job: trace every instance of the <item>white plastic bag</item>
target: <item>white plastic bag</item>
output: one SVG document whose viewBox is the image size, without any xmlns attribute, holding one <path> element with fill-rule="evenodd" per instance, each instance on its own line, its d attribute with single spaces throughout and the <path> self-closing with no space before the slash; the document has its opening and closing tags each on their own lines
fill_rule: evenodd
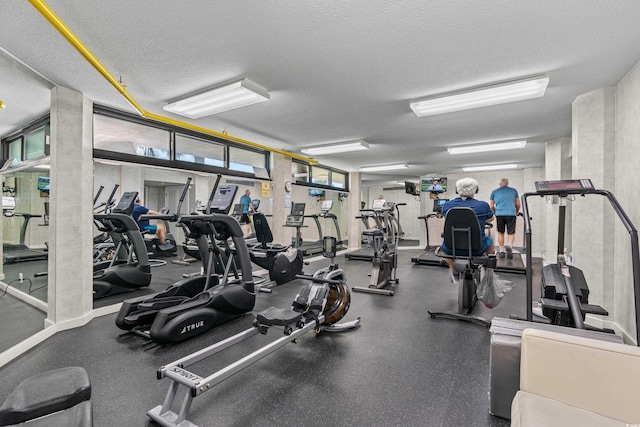
<svg viewBox="0 0 640 427">
<path fill-rule="evenodd" d="M 493 268 L 486 268 L 484 274 L 476 290 L 477 297 L 487 308 L 494 308 L 500 303 L 505 293 L 509 292 L 515 285 L 513 281 L 511 281 L 500 279 L 498 275 L 494 272 Z"/>
</svg>

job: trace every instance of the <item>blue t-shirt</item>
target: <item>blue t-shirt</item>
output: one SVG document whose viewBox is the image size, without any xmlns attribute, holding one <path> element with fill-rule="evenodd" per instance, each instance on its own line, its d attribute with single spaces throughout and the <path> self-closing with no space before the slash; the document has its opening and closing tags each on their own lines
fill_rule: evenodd
<svg viewBox="0 0 640 427">
<path fill-rule="evenodd" d="M 519 197 L 517 190 L 508 186 L 502 186 L 492 191 L 490 196 L 490 200 L 493 200 L 495 204 L 495 216 L 517 216 L 515 201 Z"/>
<path fill-rule="evenodd" d="M 141 230 L 145 227 L 147 227 L 150 225 L 148 220 L 144 221 L 137 221 L 140 216 L 148 213 L 149 209 L 141 205 L 139 205 L 135 204 L 133 208 L 132 215 L 133 219 L 137 222 L 139 227 Z"/>
<path fill-rule="evenodd" d="M 459 207 L 464 207 L 471 208 L 475 212 L 480 224 L 480 230 L 484 233 L 485 224 L 486 220 L 493 217 L 493 212 L 487 202 L 482 201 L 471 198 L 466 198 L 458 197 L 445 203 L 442 210 L 442 215 L 446 217 L 446 213 L 452 208 Z"/>
<path fill-rule="evenodd" d="M 244 214 L 248 214 L 250 210 L 249 207 L 251 203 L 251 198 L 245 194 L 240 198 L 239 203 L 243 205 L 243 209 L 242 213 Z"/>
</svg>

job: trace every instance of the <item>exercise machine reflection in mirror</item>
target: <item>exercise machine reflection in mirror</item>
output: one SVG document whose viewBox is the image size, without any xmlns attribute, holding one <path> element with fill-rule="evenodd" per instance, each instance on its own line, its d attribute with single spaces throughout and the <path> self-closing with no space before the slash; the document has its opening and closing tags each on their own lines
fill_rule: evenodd
<svg viewBox="0 0 640 427">
<path fill-rule="evenodd" d="M 313 331 L 317 334 L 323 332 L 338 332 L 356 329 L 360 324 L 360 318 L 346 322 L 338 323 L 347 313 L 351 300 L 350 291 L 347 285 L 345 272 L 334 263 L 337 242 L 335 237 L 328 236 L 323 239 L 323 255 L 331 259 L 330 265 L 315 272 L 313 276 L 299 275 L 298 278 L 309 281 L 296 296 L 291 307 L 283 308 L 271 307 L 257 314 L 252 327 L 235 335 L 162 367 L 157 370 L 157 379 L 168 377 L 172 382 L 163 403 L 146 412 L 152 420 L 164 426 L 179 427 L 193 427 L 197 425 L 186 420 L 193 398 L 211 389 L 218 384 L 272 353 L 290 343 L 297 343 L 299 338 L 308 332 Z M 207 377 L 202 377 L 189 371 L 185 368 L 259 334 L 265 335 L 272 326 L 282 326 L 285 335 Z M 184 385 L 187 389 L 178 414 L 172 410 L 175 398 L 180 385 Z"/>
</svg>

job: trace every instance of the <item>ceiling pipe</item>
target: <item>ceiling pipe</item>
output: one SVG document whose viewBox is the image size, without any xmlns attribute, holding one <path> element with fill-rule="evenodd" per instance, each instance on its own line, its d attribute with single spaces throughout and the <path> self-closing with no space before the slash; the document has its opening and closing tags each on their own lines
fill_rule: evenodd
<svg viewBox="0 0 640 427">
<path fill-rule="evenodd" d="M 79 52 L 103 77 L 107 79 L 111 84 L 138 112 L 142 116 L 149 119 L 188 129 L 257 148 L 281 154 L 307 162 L 311 164 L 318 164 L 317 160 L 286 151 L 277 149 L 208 129 L 195 125 L 151 113 L 142 108 L 127 92 L 125 86 L 115 79 L 109 72 L 92 53 L 75 35 L 57 15 L 51 9 L 44 1 L 40 0 L 28 0 L 54 27 L 59 32 L 76 48 Z"/>
</svg>

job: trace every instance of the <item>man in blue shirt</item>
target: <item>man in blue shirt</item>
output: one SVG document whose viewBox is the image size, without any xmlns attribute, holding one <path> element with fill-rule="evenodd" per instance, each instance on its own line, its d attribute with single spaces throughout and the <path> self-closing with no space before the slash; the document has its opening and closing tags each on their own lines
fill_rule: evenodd
<svg viewBox="0 0 640 427">
<path fill-rule="evenodd" d="M 509 187 L 509 182 L 507 178 L 502 178 L 500 182 L 500 186 L 491 193 L 490 198 L 490 205 L 497 219 L 498 246 L 498 257 L 505 258 L 504 233 L 506 228 L 508 240 L 506 248 L 506 254 L 509 259 L 513 259 L 513 251 L 512 246 L 515 239 L 516 225 L 516 218 L 520 208 L 520 202 L 518 193 L 516 189 Z"/>
<path fill-rule="evenodd" d="M 159 215 L 162 213 L 151 210 L 141 204 L 140 198 L 137 198 L 133 207 L 132 216 L 138 225 L 141 232 L 154 233 L 157 237 L 160 244 L 160 250 L 172 246 L 167 244 L 165 234 L 164 224 L 161 222 L 155 225 L 151 225 L 148 220 L 139 221 L 139 217 L 146 214 L 153 215 Z"/>
<path fill-rule="evenodd" d="M 474 199 L 474 195 L 478 192 L 478 185 L 476 180 L 472 178 L 462 178 L 456 182 L 456 192 L 460 197 L 447 201 L 442 208 L 442 215 L 445 216 L 450 209 L 456 207 L 464 207 L 471 208 L 475 213 L 478 219 L 481 231 L 484 232 L 485 227 L 485 223 L 493 221 L 494 215 L 488 203 Z M 482 248 L 472 255 L 492 254 L 494 251 L 494 246 L 491 236 L 485 236 Z M 452 282 L 457 283 L 459 279 L 457 270 L 454 268 L 454 259 L 444 258 L 450 268 L 452 276 L 451 275 Z M 454 252 L 442 242 L 441 249 L 447 254 L 451 254 Z"/>
<path fill-rule="evenodd" d="M 246 235 L 251 233 L 251 228 L 250 223 L 249 214 L 253 212 L 254 210 L 251 199 L 251 193 L 250 189 L 247 189 L 244 195 L 240 198 L 239 202 L 243 207 L 242 215 L 241 218 L 240 223 L 244 231 L 245 236 Z"/>
<path fill-rule="evenodd" d="M 444 192 L 443 187 L 440 185 L 438 180 L 434 180 L 433 182 L 427 189 L 428 192 L 439 193 Z"/>
</svg>

